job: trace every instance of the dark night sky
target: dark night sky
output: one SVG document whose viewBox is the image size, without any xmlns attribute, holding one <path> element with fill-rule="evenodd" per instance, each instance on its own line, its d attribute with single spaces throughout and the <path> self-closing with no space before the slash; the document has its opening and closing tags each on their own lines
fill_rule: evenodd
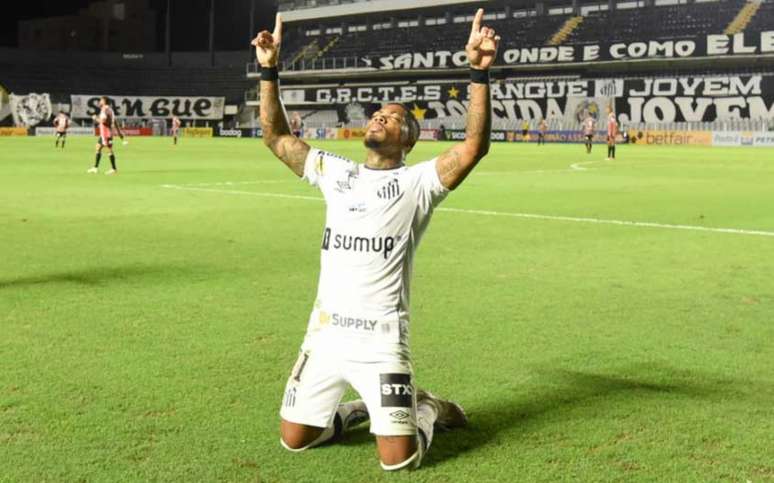
<svg viewBox="0 0 774 483">
<path fill-rule="evenodd" d="M 172 18 L 172 49 L 178 51 L 203 51 L 208 49 L 209 35 L 209 10 L 210 0 L 171 0 Z M 13 14 L 0 16 L 0 47 L 17 47 L 17 21 L 26 19 L 76 14 L 80 10 L 96 0 L 31 0 L 24 2 L 15 2 Z M 238 50 L 249 46 L 249 24 L 250 0 L 215 0 L 215 50 Z M 276 0 L 255 0 L 256 6 L 255 31 L 271 28 L 276 10 Z M 158 20 L 157 31 L 158 50 L 163 50 L 166 4 L 167 0 L 149 0 L 150 8 L 156 11 Z M 133 0 L 125 0 L 130 4 Z"/>
</svg>

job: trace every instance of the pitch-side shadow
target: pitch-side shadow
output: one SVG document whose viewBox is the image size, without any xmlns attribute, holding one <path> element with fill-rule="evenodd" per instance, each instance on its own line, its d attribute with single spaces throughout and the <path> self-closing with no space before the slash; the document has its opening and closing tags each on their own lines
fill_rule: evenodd
<svg viewBox="0 0 774 483">
<path fill-rule="evenodd" d="M 13 278 L 0 278 L 0 290 L 7 289 L 61 283 L 68 283 L 89 286 L 97 286 L 111 281 L 141 277 L 171 271 L 189 271 L 191 268 L 172 266 L 124 266 L 120 267 L 94 267 L 68 271 L 57 272 Z"/>
<path fill-rule="evenodd" d="M 524 437 L 548 424 L 556 423 L 563 412 L 567 412 L 566 418 L 576 417 L 568 413 L 579 406 L 594 412 L 601 405 L 608 404 L 611 396 L 626 393 L 636 394 L 638 400 L 649 398 L 683 397 L 693 399 L 706 399 L 718 392 L 728 391 L 733 381 L 718 381 L 698 374 L 681 373 L 662 367 L 649 366 L 647 370 L 643 368 L 629 368 L 619 371 L 619 375 L 601 374 L 564 370 L 538 371 L 556 387 L 526 396 L 515 395 L 513 400 L 496 400 L 486 404 L 466 408 L 470 419 L 470 424 L 467 428 L 447 433 L 436 433 L 431 450 L 423 462 L 423 466 L 431 466 L 444 460 L 497 442 L 502 432 L 507 431 L 511 437 L 514 431 Z M 666 373 L 674 383 L 651 382 L 655 379 L 663 379 Z M 657 372 L 661 377 L 652 376 Z M 693 381 L 706 381 L 701 384 Z"/>
</svg>

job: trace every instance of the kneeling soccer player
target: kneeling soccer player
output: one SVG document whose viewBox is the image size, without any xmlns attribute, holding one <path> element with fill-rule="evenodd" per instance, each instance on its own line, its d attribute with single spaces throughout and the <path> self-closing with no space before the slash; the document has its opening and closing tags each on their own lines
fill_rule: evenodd
<svg viewBox="0 0 774 483">
<path fill-rule="evenodd" d="M 261 69 L 260 117 L 265 143 L 293 172 L 321 190 L 327 204 L 326 225 L 323 233 L 318 293 L 299 356 L 287 382 L 281 410 L 281 444 L 291 451 L 302 451 L 326 442 L 370 417 L 371 432 L 375 434 L 382 467 L 387 470 L 418 467 L 431 444 L 434 428 L 450 429 L 466 425 L 467 419 L 461 407 L 416 388 L 408 341 L 409 309 L 409 284 L 414 253 L 436 206 L 461 183 L 488 151 L 491 126 L 491 106 L 488 70 L 495 58 L 499 39 L 491 28 L 481 26 L 483 10 L 477 10 L 466 50 L 472 69 L 466 139 L 434 159 L 408 167 L 403 162 L 419 137 L 420 126 L 410 111 L 399 104 L 386 104 L 371 116 L 365 137 L 366 157 L 364 165 L 314 148 L 292 134 L 279 95 L 277 64 L 282 28 L 279 14 L 273 34 L 263 30 L 253 41 Z M 339 404 L 347 386 L 352 386 L 363 399 Z"/>
</svg>

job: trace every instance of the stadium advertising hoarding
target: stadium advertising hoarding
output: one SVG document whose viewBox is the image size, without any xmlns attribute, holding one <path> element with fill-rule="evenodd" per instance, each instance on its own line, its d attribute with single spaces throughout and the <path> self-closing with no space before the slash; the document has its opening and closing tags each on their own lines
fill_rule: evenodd
<svg viewBox="0 0 774 483">
<path fill-rule="evenodd" d="M 303 138 L 308 139 L 315 139 L 319 140 L 326 139 L 337 139 L 339 129 L 334 128 L 330 128 L 320 127 L 318 128 L 305 128 L 303 131 Z"/>
<path fill-rule="evenodd" d="M 183 136 L 188 137 L 200 137 L 198 138 L 207 137 L 213 137 L 213 128 L 209 127 L 187 127 L 182 129 Z"/>
<path fill-rule="evenodd" d="M 712 146 L 735 147 L 741 146 L 756 147 L 774 147 L 774 132 L 729 131 L 712 132 Z"/>
<path fill-rule="evenodd" d="M 28 132 L 26 127 L 0 127 L 0 137 L 7 136 L 27 136 Z"/>
<path fill-rule="evenodd" d="M 734 35 L 714 34 L 693 38 L 648 40 L 608 43 L 593 43 L 581 45 L 567 45 L 503 49 L 498 63 L 504 65 L 545 64 L 643 59 L 662 59 L 754 55 L 774 53 L 774 30 L 760 32 L 740 33 Z M 468 63 L 464 50 L 453 51 L 441 50 L 442 51 L 416 52 L 368 58 L 364 59 L 370 67 L 381 70 L 420 69 L 432 68 L 465 67 Z"/>
<path fill-rule="evenodd" d="M 67 129 L 67 136 L 96 136 L 97 134 L 96 130 L 92 127 L 84 127 L 74 126 Z M 48 136 L 56 134 L 56 129 L 53 127 L 35 127 L 35 136 Z M 122 131 L 126 133 L 126 130 L 122 130 Z"/>
<path fill-rule="evenodd" d="M 540 79 L 532 81 L 508 81 L 491 83 L 494 118 L 505 120 L 526 119 L 537 120 L 544 118 L 580 123 L 588 112 L 598 118 L 604 114 L 606 106 L 613 105 L 620 123 L 710 122 L 715 121 L 768 118 L 774 117 L 774 75 L 718 75 L 704 76 L 651 77 L 628 79 Z M 304 90 L 304 103 L 320 106 L 335 106 L 339 114 L 339 121 L 346 123 L 365 120 L 375 104 L 398 102 L 407 104 L 418 119 L 460 119 L 466 115 L 468 99 L 468 83 L 432 83 L 395 85 L 383 84 L 308 88 Z"/>
<path fill-rule="evenodd" d="M 223 118 L 225 97 L 181 97 L 159 96 L 138 96 L 108 95 L 107 98 L 117 117 L 124 118 L 170 118 L 175 115 L 182 119 L 205 120 L 219 120 Z M 71 118 L 89 118 L 99 113 L 99 103 L 100 95 L 71 95 Z"/>
<path fill-rule="evenodd" d="M 713 144 L 713 133 L 709 131 L 685 131 L 663 130 L 631 130 L 629 133 L 630 142 L 634 144 L 651 145 L 696 145 L 709 146 Z"/>
<path fill-rule="evenodd" d="M 262 137 L 262 132 L 261 128 L 219 128 L 214 131 L 214 136 L 219 137 L 245 138 Z"/>
</svg>

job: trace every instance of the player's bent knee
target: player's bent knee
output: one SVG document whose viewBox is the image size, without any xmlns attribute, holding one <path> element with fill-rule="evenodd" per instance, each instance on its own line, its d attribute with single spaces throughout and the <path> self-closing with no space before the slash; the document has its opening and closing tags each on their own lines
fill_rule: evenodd
<svg viewBox="0 0 774 483">
<path fill-rule="evenodd" d="M 320 444 L 330 438 L 334 428 L 320 428 L 292 423 L 282 420 L 280 426 L 280 442 L 283 447 L 293 452 L 300 452 Z"/>
</svg>

